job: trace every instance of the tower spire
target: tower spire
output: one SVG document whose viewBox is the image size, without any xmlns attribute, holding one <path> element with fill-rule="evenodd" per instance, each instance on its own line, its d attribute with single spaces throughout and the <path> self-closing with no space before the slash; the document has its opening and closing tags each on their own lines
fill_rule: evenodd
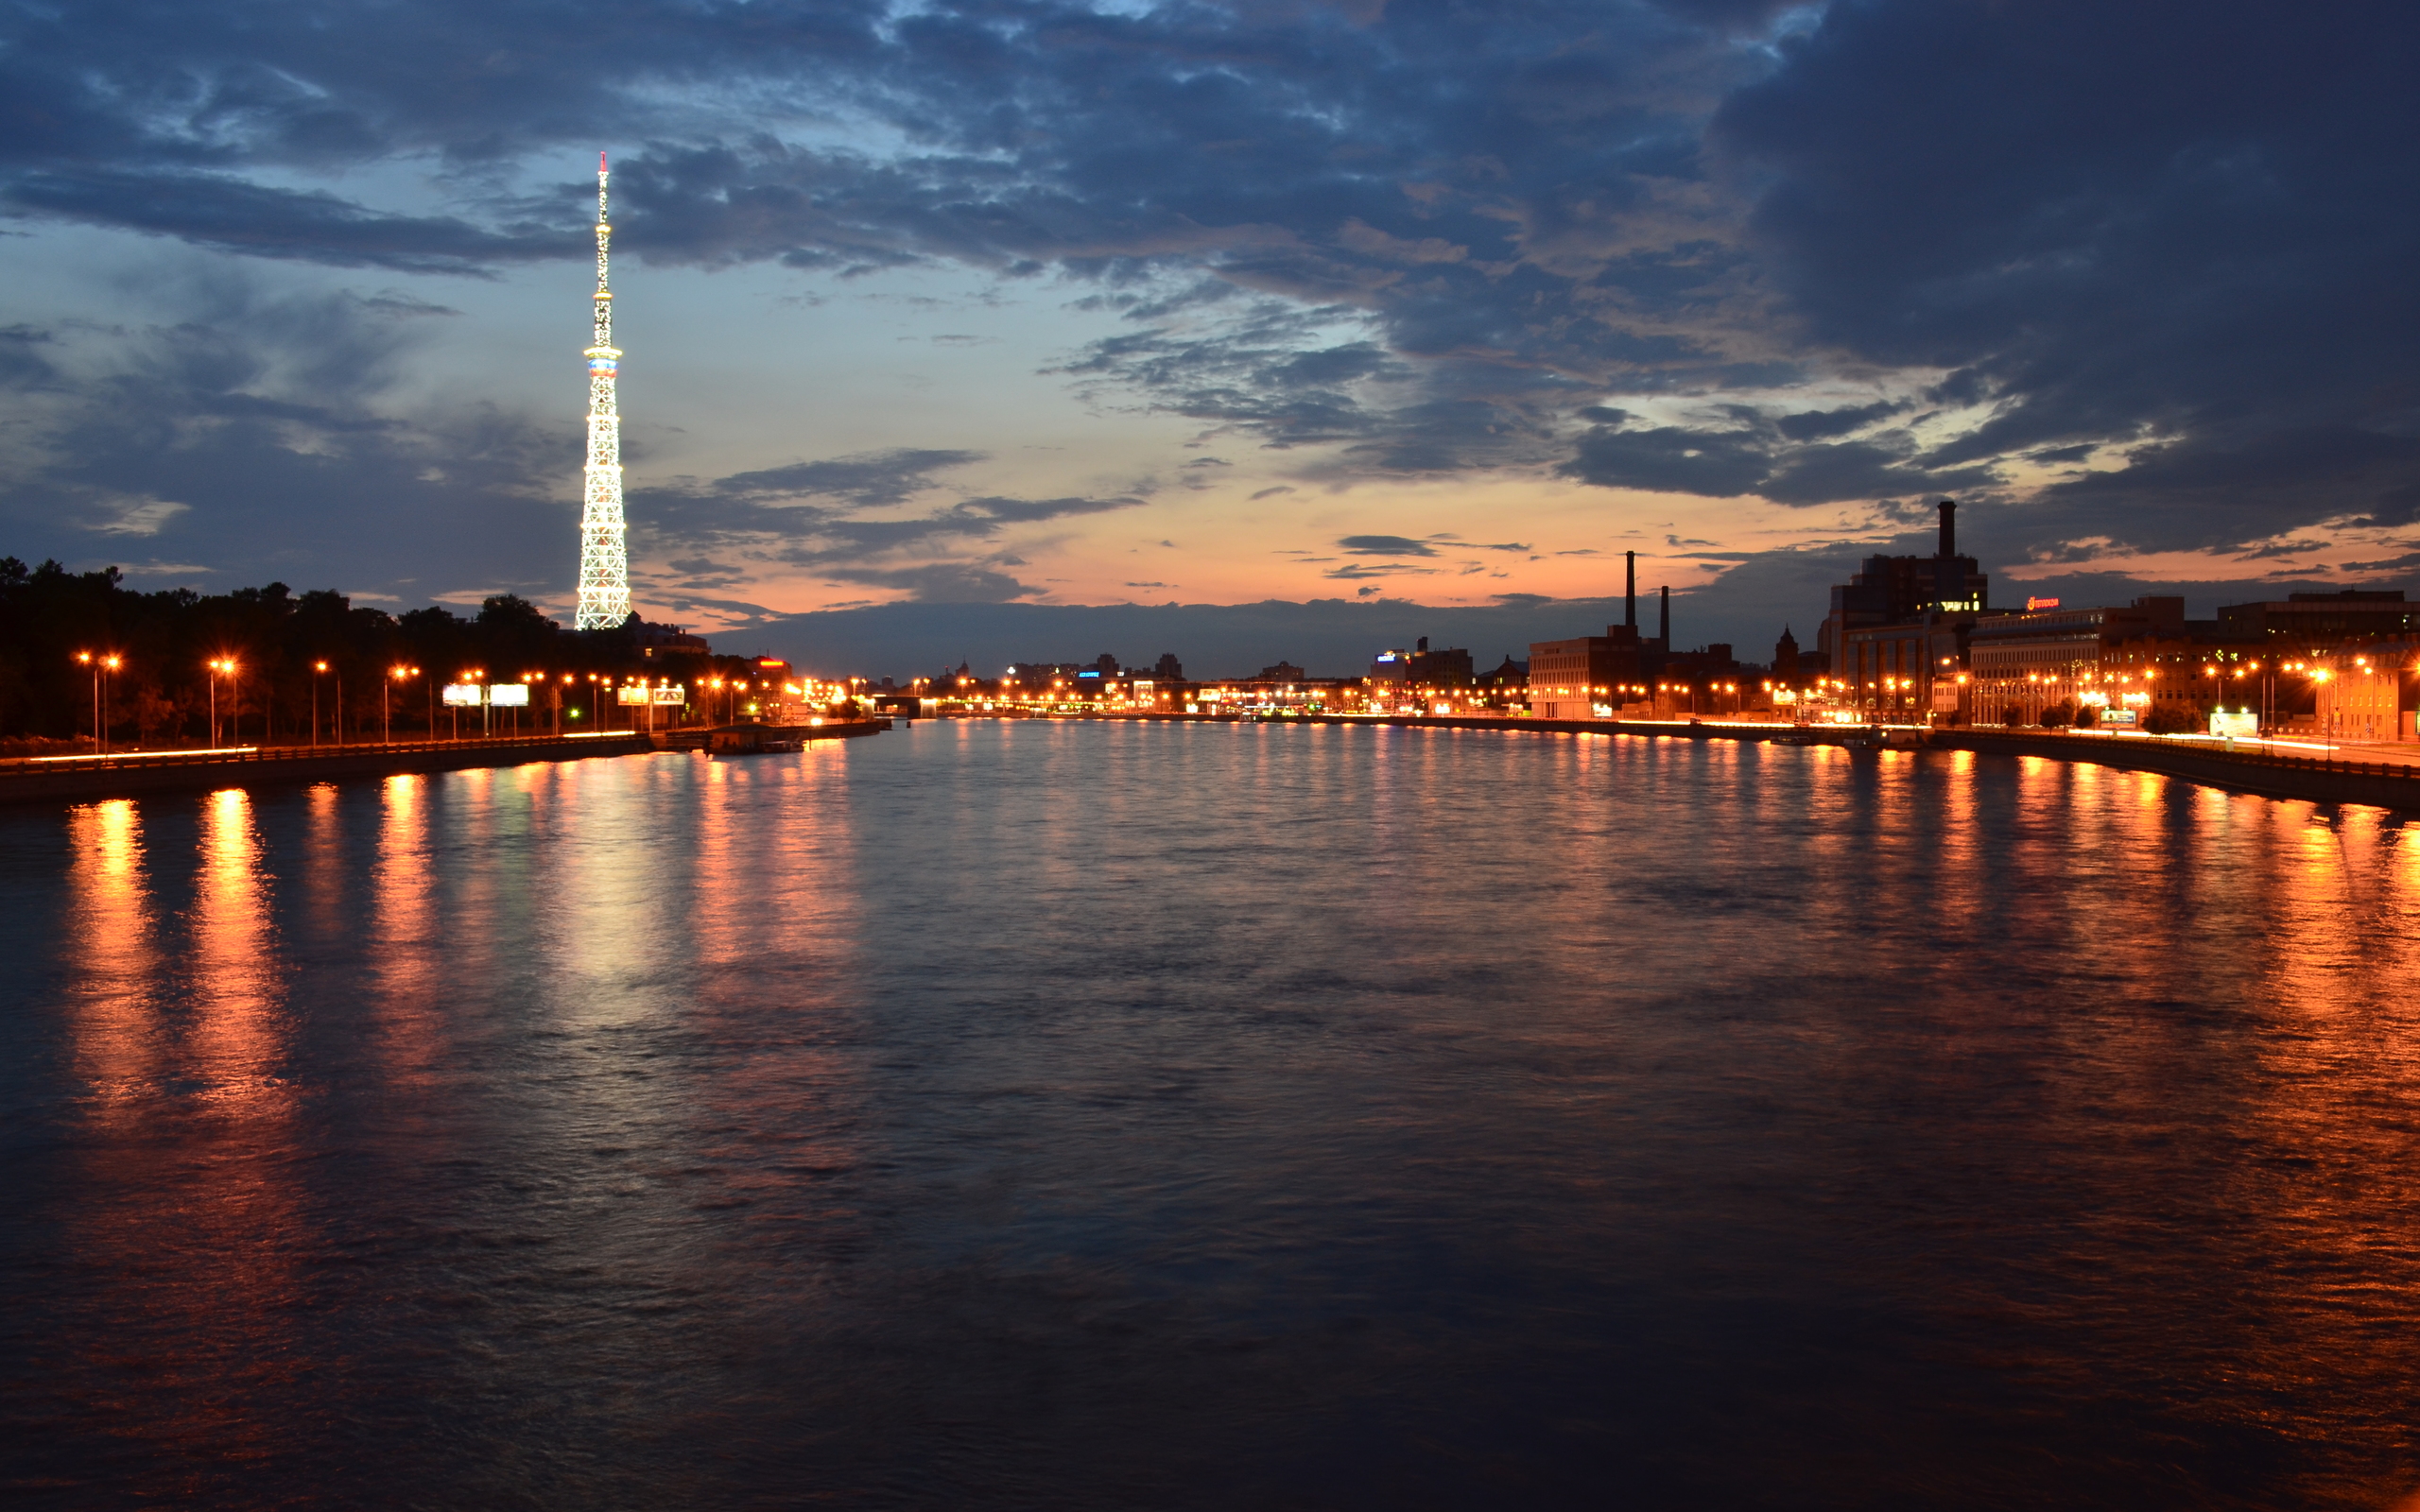
<svg viewBox="0 0 2420 1512">
<path fill-rule="evenodd" d="M 593 344 L 586 352 L 590 385 L 577 629 L 619 627 L 631 613 L 615 386 L 620 352 L 613 344 L 609 264 L 608 166 L 606 155 L 600 151 L 596 225 L 596 283 L 593 301 Z"/>
</svg>

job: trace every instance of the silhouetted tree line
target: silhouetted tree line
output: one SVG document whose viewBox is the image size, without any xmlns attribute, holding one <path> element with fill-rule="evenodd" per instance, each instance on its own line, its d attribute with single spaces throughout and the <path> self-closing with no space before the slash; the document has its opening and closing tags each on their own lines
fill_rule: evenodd
<svg viewBox="0 0 2420 1512">
<path fill-rule="evenodd" d="M 326 590 L 294 594 L 283 582 L 211 595 L 182 587 L 147 593 L 127 590 L 117 567 L 75 575 L 48 559 L 31 570 L 16 558 L 0 558 L 0 738 L 88 739 L 93 730 L 94 671 L 77 654 L 117 655 L 122 661 L 107 684 L 107 722 L 113 747 L 197 744 L 207 738 L 212 660 L 233 659 L 236 670 L 218 679 L 216 696 L 222 737 L 231 727 L 245 743 L 291 743 L 310 740 L 315 679 L 321 740 L 333 739 L 340 718 L 346 741 L 379 739 L 383 687 L 395 739 L 416 739 L 452 729 L 438 686 L 452 680 L 516 681 L 531 672 L 576 679 L 562 693 L 565 707 L 582 711 L 567 729 L 590 726 L 590 676 L 664 678 L 696 686 L 707 676 L 747 676 L 748 659 L 640 650 L 638 616 L 614 631 L 570 631 L 515 594 L 489 597 L 472 619 L 437 606 L 393 615 Z M 524 730 L 551 728 L 551 694 L 534 686 Z M 418 675 L 393 679 L 396 667 L 418 668 Z"/>
</svg>

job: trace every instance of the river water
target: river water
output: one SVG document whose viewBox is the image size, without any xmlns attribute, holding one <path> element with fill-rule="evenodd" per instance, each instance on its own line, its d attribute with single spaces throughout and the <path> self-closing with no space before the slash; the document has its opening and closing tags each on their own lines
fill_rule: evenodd
<svg viewBox="0 0 2420 1512">
<path fill-rule="evenodd" d="M 749 759 L 667 755 L 0 813 L 7 957 L 0 1035 L 0 1438 L 10 1506 L 900 1506 L 2387 1507 L 2420 1482 L 2420 843 L 2394 819 L 2031 759 L 1335 727 L 925 723 L 878 737 Z"/>
</svg>

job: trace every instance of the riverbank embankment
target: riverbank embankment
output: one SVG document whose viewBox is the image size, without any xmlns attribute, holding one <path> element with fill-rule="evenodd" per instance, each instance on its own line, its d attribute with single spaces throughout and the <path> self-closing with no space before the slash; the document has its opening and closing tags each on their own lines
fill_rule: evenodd
<svg viewBox="0 0 2420 1512">
<path fill-rule="evenodd" d="M 2170 741 L 2156 736 L 1961 729 L 1932 731 L 1928 744 L 1935 748 L 1963 749 L 2004 756 L 2030 756 L 2083 762 L 2180 778 L 2211 786 L 2269 797 L 2328 803 L 2354 803 L 2405 812 L 2420 812 L 2420 767 L 2406 763 L 2360 760 L 2357 753 L 2294 754 L 2261 746 Z"/>
<path fill-rule="evenodd" d="M 873 734 L 891 727 L 888 719 L 831 720 L 817 726 L 762 726 L 691 727 L 673 730 L 304 747 L 278 747 L 123 752 L 98 756 L 43 757 L 0 762 L 0 803 L 76 802 L 229 787 L 261 787 L 333 780 L 514 765 L 667 750 L 690 750 L 720 755 L 797 749 L 804 743 Z"/>
<path fill-rule="evenodd" d="M 1768 742 L 1784 738 L 1877 749 L 1886 736 L 1903 738 L 1918 748 L 1957 749 L 2010 758 L 2031 756 L 2152 772 L 2232 791 L 2322 803 L 2351 803 L 2420 814 L 2420 765 L 2361 758 L 2359 748 L 2307 755 L 2278 749 L 2273 744 L 2245 742 L 2231 747 L 2201 740 L 2085 732 L 1964 727 L 1930 730 L 1792 726 L 1782 722 L 1720 721 L 1554 720 L 1497 716 L 1288 714 L 1270 722 L 1455 729 L 1536 734 L 1592 734 Z M 1253 715 L 1119 713 L 1096 717 L 1183 722 L 1236 722 Z"/>
<path fill-rule="evenodd" d="M 0 802 L 82 801 L 226 787 L 254 787 L 337 779 L 429 772 L 630 754 L 652 749 L 646 732 L 312 747 L 222 747 L 211 749 L 123 752 L 101 756 L 38 758 L 0 764 Z"/>
</svg>

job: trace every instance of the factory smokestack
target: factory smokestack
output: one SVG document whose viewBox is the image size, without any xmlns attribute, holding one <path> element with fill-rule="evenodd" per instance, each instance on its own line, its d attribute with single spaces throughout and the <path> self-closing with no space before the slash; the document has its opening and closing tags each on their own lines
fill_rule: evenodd
<svg viewBox="0 0 2420 1512">
<path fill-rule="evenodd" d="M 1625 626 L 1634 631 L 1636 627 L 1635 581 L 1635 550 L 1626 552 Z"/>
<path fill-rule="evenodd" d="M 1957 506 L 1954 500 L 1945 499 L 1940 502 L 1940 542 L 1939 555 L 1945 558 L 1956 556 L 1956 537 L 1955 515 Z"/>
<path fill-rule="evenodd" d="M 1659 646 L 1668 652 L 1671 646 L 1669 631 L 1669 587 L 1666 585 L 1659 589 L 1660 596 Z"/>
</svg>

